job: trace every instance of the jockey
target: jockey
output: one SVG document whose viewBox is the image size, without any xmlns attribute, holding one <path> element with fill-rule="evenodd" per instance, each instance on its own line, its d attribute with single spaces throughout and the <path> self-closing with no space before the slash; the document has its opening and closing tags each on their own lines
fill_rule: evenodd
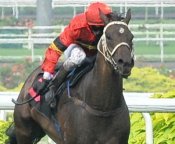
<svg viewBox="0 0 175 144">
<path fill-rule="evenodd" d="M 99 10 L 99 9 L 107 16 L 109 16 L 112 12 L 111 8 L 106 4 L 101 2 L 95 2 L 90 4 L 85 12 L 77 15 L 72 19 L 67 27 L 65 27 L 64 31 L 55 39 L 47 49 L 45 54 L 45 58 L 41 66 L 41 68 L 44 72 L 42 78 L 35 80 L 32 86 L 29 90 L 29 94 L 32 95 L 33 93 L 38 94 L 42 93 L 43 89 L 47 86 L 50 81 L 54 81 L 56 82 L 51 85 L 53 91 L 55 92 L 58 87 L 64 80 L 67 75 L 71 69 L 75 68 L 80 65 L 86 57 L 92 57 L 96 55 L 97 51 L 96 46 L 99 40 L 103 33 L 104 24 L 100 17 Z M 59 71 L 54 75 L 55 68 L 57 63 L 59 63 L 59 58 L 63 53 L 64 51 L 65 59 Z"/>
</svg>

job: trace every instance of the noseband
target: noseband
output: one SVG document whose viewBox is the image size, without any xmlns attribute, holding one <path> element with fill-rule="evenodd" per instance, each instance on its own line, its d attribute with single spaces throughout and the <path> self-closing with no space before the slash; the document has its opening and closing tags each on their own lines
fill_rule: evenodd
<svg viewBox="0 0 175 144">
<path fill-rule="evenodd" d="M 107 45 L 105 31 L 106 33 L 107 28 L 108 28 L 112 25 L 123 25 L 128 28 L 128 25 L 125 23 L 121 21 L 113 21 L 109 23 L 105 26 L 105 27 L 103 31 L 103 34 L 100 39 L 97 46 L 98 51 L 103 55 L 106 61 L 107 61 L 113 66 L 114 70 L 118 70 L 119 68 L 117 63 L 113 58 L 114 53 L 118 50 L 119 47 L 124 46 L 128 47 L 128 49 L 129 49 L 131 53 L 131 57 L 134 57 L 133 50 L 127 42 L 121 42 L 115 46 L 115 47 L 111 52 L 109 49 Z M 100 42 L 102 45 L 102 50 L 100 50 Z"/>
</svg>

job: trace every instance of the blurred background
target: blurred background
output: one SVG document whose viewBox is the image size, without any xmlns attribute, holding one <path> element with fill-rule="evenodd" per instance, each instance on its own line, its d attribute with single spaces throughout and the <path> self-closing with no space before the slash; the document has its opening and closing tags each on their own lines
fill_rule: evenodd
<svg viewBox="0 0 175 144">
<path fill-rule="evenodd" d="M 45 50 L 48 46 L 59 34 L 69 22 L 72 17 L 79 13 L 83 13 L 88 4 L 94 0 L 91 0 L 42 0 L 0 0 L 0 63 L 1 67 L 0 72 L 1 76 L 0 81 L 2 85 L 8 88 L 13 88 L 21 83 L 27 76 L 43 59 Z M 113 10 L 124 15 L 128 8 L 131 8 L 132 12 L 132 18 L 129 26 L 135 37 L 134 39 L 135 57 L 135 65 L 139 67 L 148 66 L 152 66 L 158 68 L 166 68 L 174 70 L 175 54 L 174 41 L 175 43 L 175 2 L 171 0 L 102 0 L 111 6 Z M 10 68 L 13 72 L 14 73 L 10 73 Z M 11 75 L 15 75 L 13 79 Z M 18 75 L 22 75 L 19 79 Z M 8 67 L 10 63 L 10 67 L 8 70 Z"/>
<path fill-rule="evenodd" d="M 76 14 L 84 12 L 88 4 L 95 0 L 0 0 L 0 95 L 2 98 L 7 97 L 5 103 L 6 109 L 8 104 L 11 106 L 11 99 L 10 94 L 17 96 L 27 77 L 42 61 L 44 57 L 44 53 L 46 49 L 50 44 L 59 34 Z M 98 0 L 104 2 L 111 6 L 113 10 L 120 14 L 125 15 L 128 8 L 131 8 L 132 16 L 129 26 L 134 36 L 135 62 L 135 66 L 130 77 L 124 81 L 125 92 L 134 92 L 134 96 L 141 97 L 145 93 L 155 94 L 151 97 L 160 98 L 175 98 L 175 0 Z M 154 143 L 157 144 L 174 144 L 175 138 L 174 134 L 175 128 L 175 114 L 165 114 L 151 113 L 154 131 Z M 145 124 L 142 115 L 133 113 L 131 116 L 132 131 L 129 143 L 132 144 L 145 144 Z M 0 119 L 4 119 L 9 121 L 13 121 L 12 117 L 12 113 L 7 113 L 3 111 L 0 111 Z M 0 122 L 0 130 L 4 133 L 5 128 L 9 123 L 5 124 Z M 0 138 L 0 144 L 7 138 L 3 135 Z M 0 108 L 2 108 L 3 103 L 1 103 Z"/>
<path fill-rule="evenodd" d="M 51 0 L 0 0 L 0 63 L 1 67 L 0 72 L 1 75 L 0 80 L 0 84 L 8 88 L 13 88 L 18 86 L 22 82 L 23 82 L 30 72 L 43 60 L 44 52 L 48 46 L 59 34 L 69 22 L 72 17 L 79 13 L 83 13 L 87 6 L 92 0 Z M 135 57 L 135 65 L 139 67 L 148 66 L 152 66 L 158 68 L 166 68 L 174 70 L 175 52 L 174 42 L 175 38 L 175 2 L 172 0 L 143 0 L 145 1 L 137 0 L 102 0 L 111 6 L 113 10 L 124 15 L 127 9 L 131 7 L 132 14 L 132 18 L 129 26 L 135 37 L 134 39 Z"/>
</svg>

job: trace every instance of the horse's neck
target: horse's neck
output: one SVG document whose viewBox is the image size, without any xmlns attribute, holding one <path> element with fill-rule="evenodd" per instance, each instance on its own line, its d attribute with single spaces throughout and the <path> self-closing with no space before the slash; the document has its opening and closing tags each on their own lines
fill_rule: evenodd
<svg viewBox="0 0 175 144">
<path fill-rule="evenodd" d="M 86 82 L 86 87 L 88 87 L 85 95 L 85 101 L 90 105 L 100 109 L 107 110 L 114 109 L 120 103 L 122 94 L 122 80 L 121 76 L 115 73 L 114 72 L 111 67 L 111 65 L 104 61 L 104 59 L 101 55 L 98 55 L 94 67 L 90 73 Z"/>
</svg>

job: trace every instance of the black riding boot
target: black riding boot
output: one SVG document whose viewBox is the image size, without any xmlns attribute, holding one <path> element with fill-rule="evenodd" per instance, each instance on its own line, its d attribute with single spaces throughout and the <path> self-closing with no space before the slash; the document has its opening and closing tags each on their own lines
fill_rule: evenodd
<svg viewBox="0 0 175 144">
<path fill-rule="evenodd" d="M 54 77 L 51 82 L 50 81 L 48 88 L 49 86 L 49 91 L 45 94 L 45 98 L 46 102 L 50 105 L 51 108 L 54 108 L 56 106 L 55 95 L 58 88 L 60 86 L 67 76 L 69 72 L 67 70 L 66 71 L 62 65 L 59 70 Z"/>
</svg>

